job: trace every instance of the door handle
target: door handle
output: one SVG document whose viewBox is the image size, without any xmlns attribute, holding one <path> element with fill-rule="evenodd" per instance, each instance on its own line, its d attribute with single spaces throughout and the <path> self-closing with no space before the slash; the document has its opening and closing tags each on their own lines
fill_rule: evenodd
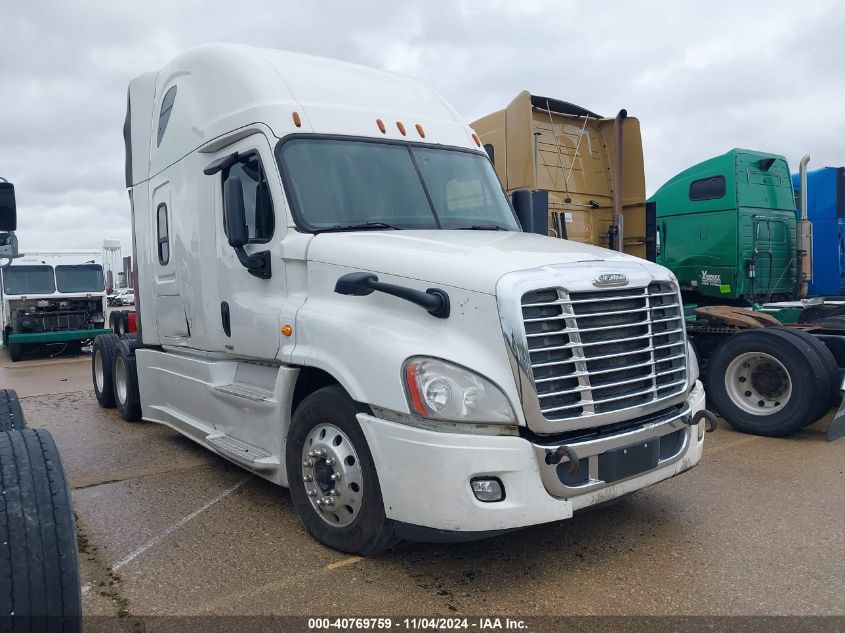
<svg viewBox="0 0 845 633">
<path fill-rule="evenodd" d="M 221 319 L 223 330 L 227 337 L 231 337 L 231 332 L 230 311 L 229 304 L 225 301 L 221 303 Z"/>
</svg>

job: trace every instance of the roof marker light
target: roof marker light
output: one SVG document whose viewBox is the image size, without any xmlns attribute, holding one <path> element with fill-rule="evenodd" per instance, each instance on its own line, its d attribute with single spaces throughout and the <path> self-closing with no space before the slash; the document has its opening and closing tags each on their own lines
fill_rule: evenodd
<svg viewBox="0 0 845 633">
<path fill-rule="evenodd" d="M 425 138 L 425 132 L 423 126 L 417 123 L 415 127 L 421 138 Z"/>
<path fill-rule="evenodd" d="M 397 121 L 396 124 L 398 129 L 403 136 L 407 135 L 406 134 L 406 129 L 404 125 L 401 121 Z"/>
<path fill-rule="evenodd" d="M 302 122 L 300 116 L 298 112 L 294 111 L 292 114 L 292 118 L 294 123 L 296 127 L 301 127 Z"/>
<path fill-rule="evenodd" d="M 386 133 L 386 128 L 385 124 L 382 119 L 377 119 L 376 122 L 379 129 L 382 133 Z"/>
<path fill-rule="evenodd" d="M 480 147 L 481 145 L 480 139 L 476 133 L 472 133 L 472 137 L 477 146 Z"/>
</svg>

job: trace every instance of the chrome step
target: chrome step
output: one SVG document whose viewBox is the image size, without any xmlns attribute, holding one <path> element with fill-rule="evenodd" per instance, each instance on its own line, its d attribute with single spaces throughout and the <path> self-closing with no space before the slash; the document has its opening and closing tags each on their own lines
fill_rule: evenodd
<svg viewBox="0 0 845 633">
<path fill-rule="evenodd" d="M 236 382 L 225 385 L 218 385 L 214 386 L 214 390 L 218 392 L 258 402 L 271 400 L 274 396 L 273 392 L 252 385 Z"/>
<path fill-rule="evenodd" d="M 280 462 L 273 454 L 266 450 L 247 443 L 225 434 L 219 432 L 210 434 L 205 439 L 210 447 L 221 454 L 234 460 L 254 470 L 271 470 L 280 466 Z"/>
</svg>

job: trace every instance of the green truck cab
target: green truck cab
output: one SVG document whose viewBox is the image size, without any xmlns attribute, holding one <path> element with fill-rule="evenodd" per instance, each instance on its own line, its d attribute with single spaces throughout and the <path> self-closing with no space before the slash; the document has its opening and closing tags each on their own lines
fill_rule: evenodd
<svg viewBox="0 0 845 633">
<path fill-rule="evenodd" d="M 732 149 L 726 153 L 702 162 L 683 171 L 664 184 L 648 201 L 655 203 L 660 245 L 658 261 L 675 273 L 685 294 L 704 304 L 711 301 L 753 303 L 767 301 L 785 301 L 795 298 L 798 263 L 796 259 L 796 214 L 793 188 L 788 164 L 784 156 L 742 149 Z"/>
</svg>

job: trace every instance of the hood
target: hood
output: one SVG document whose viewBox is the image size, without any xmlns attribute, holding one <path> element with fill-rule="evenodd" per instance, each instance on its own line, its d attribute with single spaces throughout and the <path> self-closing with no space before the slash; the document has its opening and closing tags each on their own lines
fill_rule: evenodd
<svg viewBox="0 0 845 633">
<path fill-rule="evenodd" d="M 308 259 L 374 273 L 388 274 L 495 295 L 496 282 L 507 273 L 550 265 L 597 261 L 640 262 L 645 269 L 661 268 L 644 260 L 599 247 L 530 233 L 512 232 L 441 230 L 422 231 L 403 230 L 399 231 L 367 231 L 317 234 L 308 247 Z"/>
</svg>

